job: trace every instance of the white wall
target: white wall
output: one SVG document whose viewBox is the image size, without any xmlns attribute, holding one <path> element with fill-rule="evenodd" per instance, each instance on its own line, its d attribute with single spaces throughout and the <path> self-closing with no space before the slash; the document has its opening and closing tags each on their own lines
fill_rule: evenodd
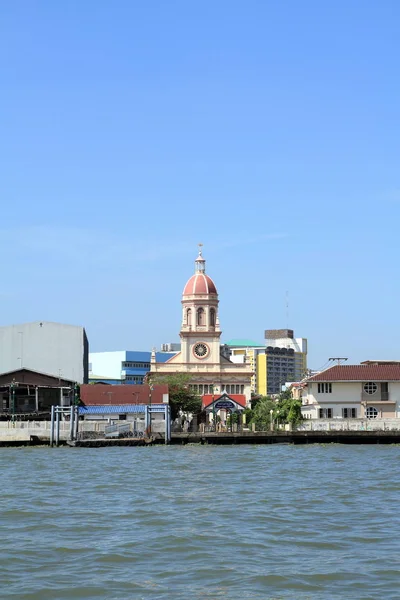
<svg viewBox="0 0 400 600">
<path fill-rule="evenodd" d="M 336 403 L 350 403 L 360 404 L 361 400 L 361 394 L 362 386 L 361 382 L 332 382 L 332 393 L 318 393 L 318 383 L 309 384 L 307 390 L 308 403 L 311 404 L 315 402 L 322 405 L 330 405 Z M 304 397 L 304 391 L 303 393 L 303 399 Z"/>
<path fill-rule="evenodd" d="M 121 366 L 122 362 L 126 361 L 126 351 L 114 351 L 112 352 L 98 352 L 89 354 L 89 362 L 92 366 L 91 373 L 96 376 L 109 379 L 121 379 Z"/>
<path fill-rule="evenodd" d="M 268 338 L 264 341 L 266 346 L 287 348 L 291 348 L 295 350 L 295 352 L 307 353 L 307 338 L 292 338 L 284 337 L 286 338 L 272 339 Z"/>
<path fill-rule="evenodd" d="M 301 431 L 391 431 L 400 430 L 400 418 L 389 418 L 387 419 L 327 419 L 307 420 L 303 421 L 296 426 L 294 430 Z"/>
<path fill-rule="evenodd" d="M 83 327 L 62 324 L 43 321 L 0 327 L 0 374 L 20 369 L 22 367 L 80 383 L 84 382 L 84 373 L 85 351 L 87 360 L 87 348 L 85 348 L 85 333 Z"/>
</svg>

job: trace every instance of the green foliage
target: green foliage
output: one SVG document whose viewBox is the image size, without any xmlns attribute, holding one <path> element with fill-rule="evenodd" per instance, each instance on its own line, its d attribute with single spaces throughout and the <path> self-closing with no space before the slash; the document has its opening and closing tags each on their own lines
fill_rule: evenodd
<svg viewBox="0 0 400 600">
<path fill-rule="evenodd" d="M 80 397 L 80 385 L 76 383 L 74 386 L 74 402 L 73 402 L 75 406 L 82 406 L 83 404 Z"/>
<path fill-rule="evenodd" d="M 267 430 L 270 428 L 271 418 L 271 411 L 274 412 L 276 404 L 272 399 L 267 396 L 260 398 L 255 405 L 254 409 L 252 409 L 252 417 L 249 423 L 255 423 L 258 430 Z"/>
<path fill-rule="evenodd" d="M 237 424 L 239 421 L 239 417 L 237 412 L 232 412 L 234 413 L 229 414 L 227 420 L 227 426 L 230 427 L 231 427 L 232 424 Z"/>
<path fill-rule="evenodd" d="M 292 398 L 290 390 L 287 390 L 281 394 L 277 403 L 276 404 L 276 408 L 274 414 L 274 418 L 278 419 L 280 423 L 289 423 L 294 425 L 302 420 L 301 407 L 301 401 Z"/>
<path fill-rule="evenodd" d="M 181 412 L 186 413 L 198 414 L 201 410 L 202 406 L 201 398 L 190 389 L 189 386 L 191 380 L 191 376 L 185 373 L 174 373 L 176 374 L 166 375 L 151 374 L 149 381 L 150 384 L 159 384 L 163 383 L 168 385 L 169 389 L 169 401 L 171 409 L 171 418 L 176 419 Z"/>
<path fill-rule="evenodd" d="M 253 410 L 256 408 L 257 404 L 263 401 L 272 401 L 272 398 L 269 396 L 265 396 L 257 394 L 252 394 L 251 400 L 250 401 L 251 405 L 251 409 Z"/>
<path fill-rule="evenodd" d="M 254 415 L 253 410 L 250 408 L 246 408 L 243 412 L 243 416 L 244 414 L 246 424 L 252 423 L 251 422 L 252 420 Z"/>
</svg>

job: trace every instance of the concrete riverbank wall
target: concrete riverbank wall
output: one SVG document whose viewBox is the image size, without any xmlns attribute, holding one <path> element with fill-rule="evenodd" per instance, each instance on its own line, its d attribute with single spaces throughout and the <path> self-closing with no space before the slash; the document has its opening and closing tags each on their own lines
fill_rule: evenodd
<svg viewBox="0 0 400 600">
<path fill-rule="evenodd" d="M 50 437 L 51 421 L 17 421 L 13 423 L 10 421 L 0 421 L 0 444 L 5 444 L 8 442 L 20 442 L 29 441 L 33 436 L 41 440 L 50 442 Z M 105 431 L 105 427 L 110 424 L 105 421 L 97 421 L 90 420 L 86 421 L 79 421 L 79 435 L 85 438 L 85 434 L 91 434 L 101 436 Z M 60 421 L 60 441 L 68 441 L 70 433 L 70 425 L 69 421 Z M 152 421 L 152 432 L 165 434 L 165 421 Z M 124 423 L 124 420 L 119 423 Z"/>
</svg>

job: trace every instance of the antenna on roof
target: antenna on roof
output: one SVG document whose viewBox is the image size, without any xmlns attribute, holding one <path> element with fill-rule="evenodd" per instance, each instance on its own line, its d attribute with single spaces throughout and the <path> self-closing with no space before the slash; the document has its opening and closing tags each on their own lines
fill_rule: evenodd
<svg viewBox="0 0 400 600">
<path fill-rule="evenodd" d="M 346 357 L 332 357 L 328 359 L 330 360 L 328 361 L 337 361 L 337 365 L 340 365 L 341 363 L 341 361 L 346 361 L 349 359 Z"/>
<path fill-rule="evenodd" d="M 288 330 L 289 326 L 289 291 L 286 291 L 286 327 Z"/>
</svg>

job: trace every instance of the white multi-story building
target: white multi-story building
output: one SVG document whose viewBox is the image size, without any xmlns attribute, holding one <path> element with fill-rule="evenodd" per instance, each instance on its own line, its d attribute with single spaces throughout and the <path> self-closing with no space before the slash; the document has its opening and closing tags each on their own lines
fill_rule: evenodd
<svg viewBox="0 0 400 600">
<path fill-rule="evenodd" d="M 265 341 L 267 352 L 272 356 L 268 360 L 272 368 L 273 359 L 276 354 L 276 350 L 285 350 L 289 355 L 293 356 L 293 369 L 292 378 L 287 381 L 299 381 L 303 379 L 307 372 L 307 356 L 308 346 L 306 338 L 295 338 L 293 329 L 278 329 L 276 330 L 265 330 Z M 268 378 L 272 384 L 273 374 L 272 370 Z M 279 363 L 279 355 L 278 360 Z"/>
<path fill-rule="evenodd" d="M 88 383 L 88 363 L 89 345 L 84 327 L 43 321 L 34 322 L 0 327 L 0 374 L 16 371 L 25 368 L 65 380 L 74 381 L 78 383 Z"/>
<path fill-rule="evenodd" d="M 367 361 L 357 365 L 336 365 L 311 377 L 303 384 L 302 397 L 302 411 L 303 417 L 311 419 L 329 419 L 354 418 L 383 419 L 400 417 L 400 361 Z"/>
</svg>

